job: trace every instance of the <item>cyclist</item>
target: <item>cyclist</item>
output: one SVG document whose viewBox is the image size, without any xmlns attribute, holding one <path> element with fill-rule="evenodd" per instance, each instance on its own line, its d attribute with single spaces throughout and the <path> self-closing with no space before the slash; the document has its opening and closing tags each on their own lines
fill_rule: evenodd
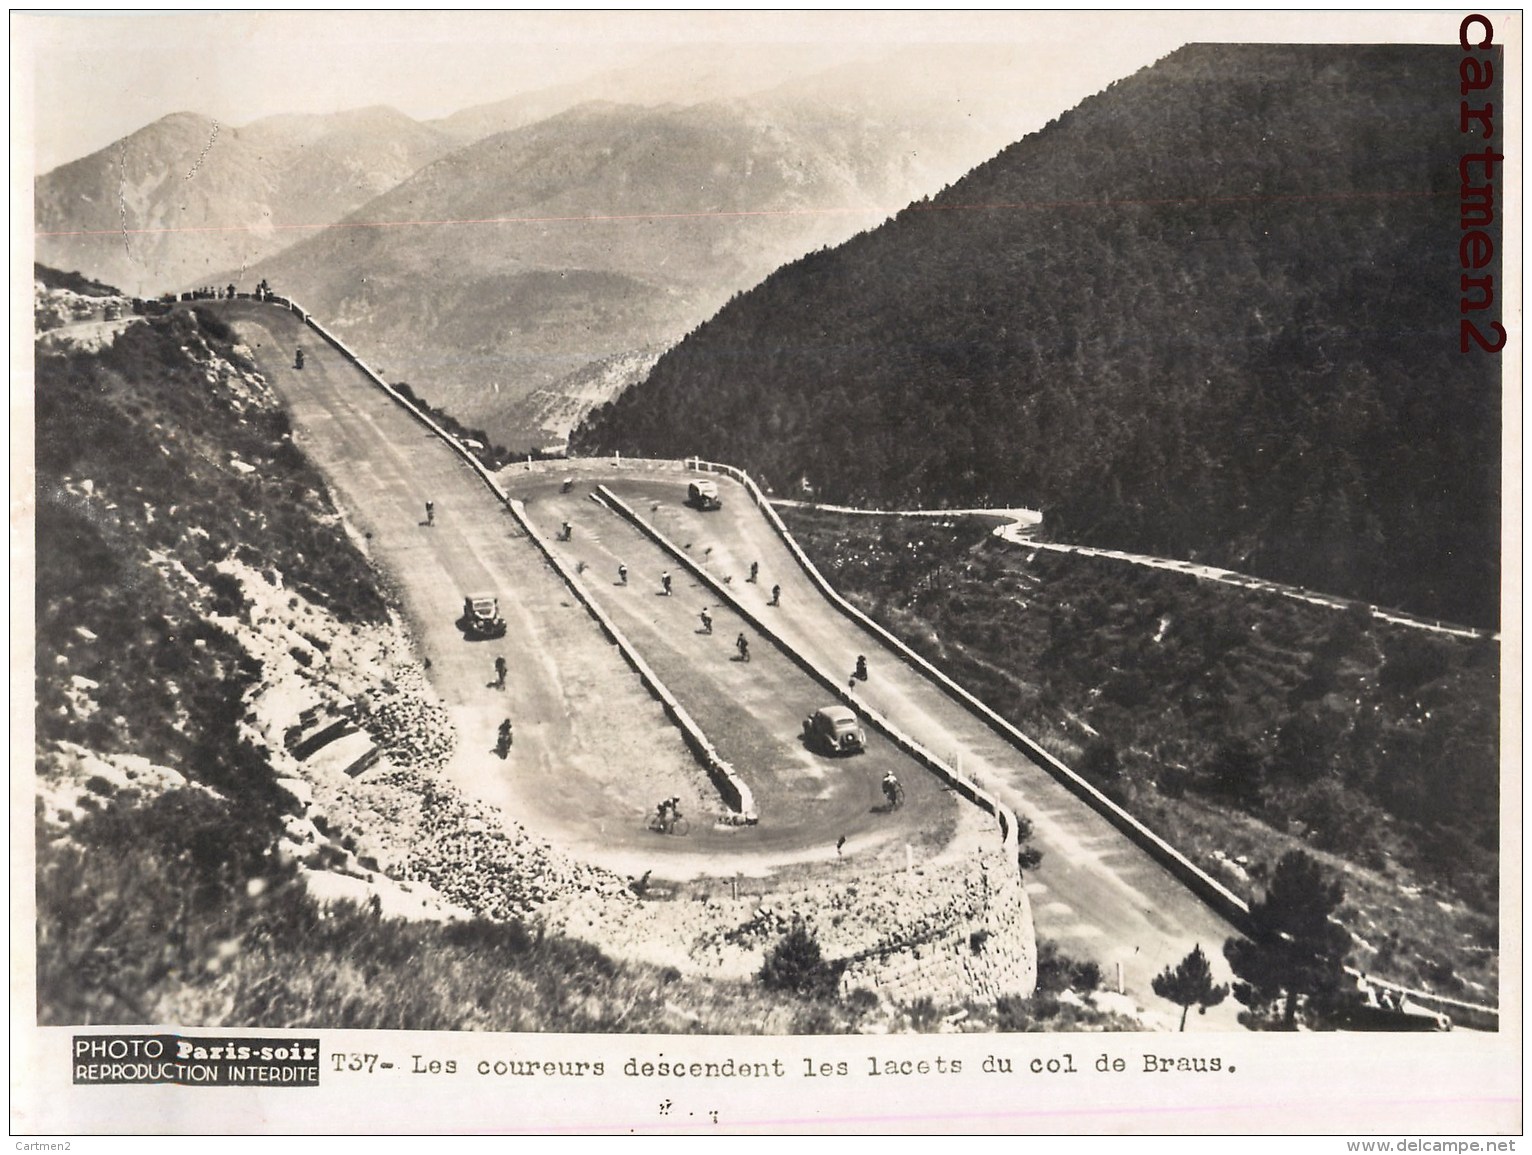
<svg viewBox="0 0 1532 1155">
<path fill-rule="evenodd" d="M 295 350 L 295 368 L 301 370 L 304 368 L 305 356 L 301 346 Z"/>
<path fill-rule="evenodd" d="M 503 690 L 505 686 L 507 674 L 507 665 L 503 656 L 496 656 L 494 664 L 496 679 L 494 684 L 497 689 Z"/>
<path fill-rule="evenodd" d="M 897 808 L 902 800 L 902 788 L 893 771 L 889 769 L 882 780 L 882 790 L 889 803 L 891 808 Z"/>
<path fill-rule="evenodd" d="M 735 644 L 739 654 L 739 660 L 748 663 L 750 660 L 748 638 L 741 632 L 737 637 Z"/>
<path fill-rule="evenodd" d="M 712 629 L 713 623 L 711 615 L 707 607 L 704 607 L 699 616 L 702 624 L 702 632 L 710 635 L 713 631 Z"/>
<path fill-rule="evenodd" d="M 780 601 L 781 589 L 780 585 L 773 585 L 771 599 L 769 604 L 774 607 L 780 605 Z"/>
<path fill-rule="evenodd" d="M 864 682 L 868 680 L 868 676 L 867 661 L 865 655 L 859 655 L 856 660 L 855 670 L 853 675 L 856 680 Z"/>
<path fill-rule="evenodd" d="M 757 581 L 759 569 L 759 563 L 754 561 L 750 564 L 750 571 L 748 579 L 749 584 Z"/>
<path fill-rule="evenodd" d="M 628 570 L 625 564 L 620 564 L 618 567 L 619 584 L 626 586 L 628 577 Z"/>
<path fill-rule="evenodd" d="M 505 718 L 500 725 L 498 731 L 498 751 L 503 759 L 513 744 L 513 728 L 510 720 Z"/>
<path fill-rule="evenodd" d="M 434 502 L 429 500 L 425 502 L 426 520 L 427 525 L 434 525 Z"/>
<path fill-rule="evenodd" d="M 667 834 L 672 833 L 676 824 L 682 817 L 679 806 L 679 796 L 664 799 L 657 808 L 655 824 L 659 831 Z"/>
<path fill-rule="evenodd" d="M 663 588 L 663 595 L 669 597 L 672 592 L 672 579 L 669 571 L 662 572 L 661 580 Z"/>
</svg>

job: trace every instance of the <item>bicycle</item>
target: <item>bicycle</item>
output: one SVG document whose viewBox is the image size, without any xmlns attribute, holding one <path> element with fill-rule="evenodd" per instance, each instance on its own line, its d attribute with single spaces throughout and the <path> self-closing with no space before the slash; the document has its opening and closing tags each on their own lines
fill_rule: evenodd
<svg viewBox="0 0 1532 1155">
<path fill-rule="evenodd" d="M 897 781 L 885 780 L 881 786 L 891 812 L 900 809 L 904 802 L 904 790 L 901 783 Z"/>
<path fill-rule="evenodd" d="M 690 830 L 690 822 L 682 816 L 668 817 L 663 817 L 659 815 L 652 815 L 649 820 L 648 829 L 656 833 L 679 836 L 686 836 Z"/>
</svg>

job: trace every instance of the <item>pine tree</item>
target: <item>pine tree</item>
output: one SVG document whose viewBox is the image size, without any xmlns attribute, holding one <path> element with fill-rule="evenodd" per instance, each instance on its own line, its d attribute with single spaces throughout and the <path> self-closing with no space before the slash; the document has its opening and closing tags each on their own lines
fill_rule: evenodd
<svg viewBox="0 0 1532 1155">
<path fill-rule="evenodd" d="M 1340 998 L 1344 960 L 1351 941 L 1345 929 L 1330 919 L 1345 895 L 1340 884 L 1325 877 L 1318 863 L 1302 851 L 1290 851 L 1278 862 L 1265 898 L 1250 907 L 1251 937 L 1228 939 L 1223 953 L 1241 981 L 1234 984 L 1233 995 L 1261 1022 L 1280 1002 L 1282 1029 L 1295 1031 L 1300 998 L 1313 1021 L 1323 1021 L 1327 1009 Z"/>
<path fill-rule="evenodd" d="M 1187 1014 L 1191 1005 L 1198 1005 L 1200 1014 L 1205 1013 L 1206 1009 L 1221 1004 L 1229 992 L 1228 985 L 1213 983 L 1211 968 L 1208 960 L 1198 943 L 1177 967 L 1168 967 L 1152 980 L 1152 988 L 1155 994 L 1182 1007 L 1179 1030 L 1184 1032 Z"/>
</svg>

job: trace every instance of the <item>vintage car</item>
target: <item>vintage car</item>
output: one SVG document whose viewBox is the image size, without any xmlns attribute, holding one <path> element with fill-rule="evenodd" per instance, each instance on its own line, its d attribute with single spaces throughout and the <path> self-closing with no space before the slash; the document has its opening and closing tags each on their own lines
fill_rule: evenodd
<svg viewBox="0 0 1532 1155">
<path fill-rule="evenodd" d="M 866 737 L 854 711 L 843 705 L 834 705 L 821 708 L 803 722 L 803 732 L 807 744 L 820 746 L 831 754 L 853 754 L 865 751 Z"/>
<path fill-rule="evenodd" d="M 469 640 L 485 640 L 503 637 L 508 627 L 498 611 L 498 598 L 492 594 L 475 594 L 465 597 L 463 614 L 457 623 Z"/>
<path fill-rule="evenodd" d="M 716 482 L 706 479 L 699 479 L 689 483 L 688 487 L 687 504 L 701 510 L 715 510 L 721 508 L 721 500 Z"/>
</svg>

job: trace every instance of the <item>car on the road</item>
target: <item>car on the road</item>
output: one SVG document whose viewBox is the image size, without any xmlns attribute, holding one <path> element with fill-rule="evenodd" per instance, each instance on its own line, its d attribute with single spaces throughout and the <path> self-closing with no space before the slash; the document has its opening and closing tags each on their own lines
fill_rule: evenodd
<svg viewBox="0 0 1532 1155">
<path fill-rule="evenodd" d="M 690 481 L 688 487 L 687 504 L 701 510 L 715 510 L 721 508 L 721 500 L 716 482 L 706 479 Z"/>
<path fill-rule="evenodd" d="M 508 627 L 498 611 L 498 597 L 492 594 L 473 594 L 465 597 L 463 614 L 457 623 L 469 640 L 485 640 L 504 637 Z"/>
<path fill-rule="evenodd" d="M 811 745 L 819 745 L 831 754 L 854 754 L 864 751 L 866 746 L 866 736 L 854 711 L 843 705 L 833 705 L 821 708 L 804 720 L 803 729 L 805 740 Z"/>
</svg>

